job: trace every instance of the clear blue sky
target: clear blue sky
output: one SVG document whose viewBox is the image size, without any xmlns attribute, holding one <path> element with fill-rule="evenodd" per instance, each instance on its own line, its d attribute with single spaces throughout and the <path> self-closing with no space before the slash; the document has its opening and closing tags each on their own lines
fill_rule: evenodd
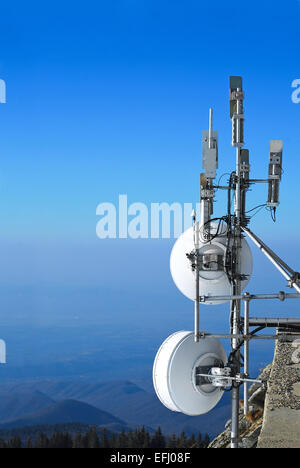
<svg viewBox="0 0 300 468">
<path fill-rule="evenodd" d="M 283 3 L 278 1 L 226 2 L 120 0 L 75 2 L 64 1 L 38 2 L 7 1 L 1 8 L 0 31 L 1 46 L 0 63 L 0 77 L 7 82 L 7 104 L 0 107 L 0 154 L 1 238 L 17 239 L 22 236 L 29 240 L 51 237 L 89 240 L 95 236 L 95 207 L 102 201 L 116 201 L 118 193 L 127 193 L 130 201 L 152 202 L 159 201 L 196 201 L 198 196 L 198 179 L 201 168 L 201 130 L 207 128 L 207 107 L 214 106 L 216 127 L 220 133 L 220 174 L 234 165 L 234 153 L 230 145 L 231 125 L 228 114 L 228 75 L 242 74 L 246 91 L 246 142 L 251 151 L 253 175 L 265 178 L 270 138 L 283 138 L 285 143 L 284 156 L 285 179 L 282 190 L 282 216 L 291 214 L 286 188 L 299 179 L 295 173 L 299 168 L 299 120 L 300 106 L 291 103 L 291 81 L 299 76 L 299 29 L 300 3 L 296 0 Z"/>
<path fill-rule="evenodd" d="M 263 211 L 254 218 L 258 232 L 278 244 L 286 233 L 291 241 L 296 241 L 300 223 L 298 213 L 300 157 L 300 137 L 299 128 L 300 106 L 291 102 L 291 82 L 299 76 L 299 34 L 300 2 L 296 0 L 282 1 L 254 0 L 250 2 L 137 0 L 24 2 L 13 1 L 2 4 L 0 22 L 0 77 L 7 82 L 7 104 L 0 106 L 0 195 L 2 270 L 2 284 L 65 284 L 115 287 L 114 244 L 96 239 L 96 206 L 103 201 L 116 202 L 119 193 L 127 193 L 129 202 L 196 202 L 199 195 L 198 181 L 201 170 L 201 131 L 208 126 L 208 107 L 214 107 L 215 127 L 219 131 L 220 163 L 219 175 L 234 167 L 234 152 L 231 146 L 231 126 L 228 107 L 228 75 L 242 75 L 246 92 L 245 110 L 246 116 L 245 139 L 250 152 L 252 176 L 266 178 L 269 139 L 284 139 L 284 175 L 276 228 Z M 116 252 L 122 251 L 122 272 L 126 278 L 140 267 L 141 243 L 137 254 L 133 245 L 124 242 L 116 247 Z M 159 242 L 145 246 L 147 259 L 164 251 L 159 261 L 162 284 L 171 285 L 168 268 L 169 243 Z M 143 274 L 135 273 L 140 290 L 147 289 L 153 275 L 158 275 L 153 261 L 143 283 Z M 250 195 L 249 208 L 266 200 L 266 187 L 262 187 Z M 292 223 L 292 213 L 296 214 L 293 233 L 287 231 Z M 220 203 L 215 209 L 223 215 Z M 292 250 L 289 260 L 295 260 Z"/>
</svg>

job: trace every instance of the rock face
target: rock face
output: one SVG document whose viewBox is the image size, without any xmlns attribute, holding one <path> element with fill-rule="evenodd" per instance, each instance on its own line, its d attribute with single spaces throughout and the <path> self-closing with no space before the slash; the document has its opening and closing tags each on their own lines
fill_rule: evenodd
<svg viewBox="0 0 300 468">
<path fill-rule="evenodd" d="M 259 378 L 267 383 L 262 386 L 255 384 L 249 390 L 249 403 L 251 411 L 245 417 L 241 407 L 240 412 L 240 448 L 300 448 L 300 334 L 294 334 L 289 341 L 284 341 L 279 332 L 279 338 L 276 343 L 273 363 L 267 366 L 261 373 Z M 231 420 L 225 425 L 225 431 L 212 441 L 209 448 L 230 448 L 230 440 Z"/>
<path fill-rule="evenodd" d="M 240 448 L 254 448 L 257 446 L 258 438 L 260 434 L 263 422 L 263 411 L 267 386 L 266 384 L 260 385 L 256 383 L 249 388 L 249 413 L 245 416 L 244 416 L 242 404 L 241 405 L 239 418 L 240 426 Z M 231 424 L 231 419 L 225 424 L 225 431 L 222 433 L 210 443 L 209 448 L 230 448 Z M 265 382 L 269 379 L 272 367 L 272 365 L 268 365 L 259 375 L 259 379 Z"/>
</svg>

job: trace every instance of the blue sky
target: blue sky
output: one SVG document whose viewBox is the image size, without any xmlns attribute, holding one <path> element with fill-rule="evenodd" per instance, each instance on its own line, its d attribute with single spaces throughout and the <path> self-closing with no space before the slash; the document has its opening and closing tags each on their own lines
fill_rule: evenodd
<svg viewBox="0 0 300 468">
<path fill-rule="evenodd" d="M 253 229 L 295 265 L 300 223 L 298 213 L 300 157 L 299 144 L 299 105 L 291 103 L 292 81 L 300 77 L 299 62 L 299 29 L 300 3 L 296 0 L 283 3 L 278 1 L 227 2 L 129 0 L 71 2 L 67 1 L 29 2 L 14 1 L 2 5 L 0 21 L 0 77 L 7 83 L 7 103 L 0 106 L 0 146 L 1 282 L 3 287 L 30 287 L 28 315 L 22 309 L 22 297 L 7 289 L 2 304 L 11 321 L 30 316 L 39 324 L 57 316 L 55 311 L 83 316 L 71 298 L 62 303 L 56 288 L 100 288 L 105 298 L 86 304 L 84 314 L 96 316 L 97 310 L 108 309 L 115 321 L 127 310 L 135 321 L 143 293 L 147 291 L 148 303 L 155 295 L 153 316 L 147 308 L 147 321 L 161 316 L 161 306 L 166 310 L 166 322 L 175 310 L 188 310 L 189 303 L 179 295 L 170 278 L 168 262 L 172 241 L 102 241 L 96 238 L 96 206 L 102 202 L 117 202 L 118 194 L 128 194 L 128 202 L 197 202 L 199 195 L 199 174 L 201 170 L 201 131 L 208 127 L 208 107 L 214 107 L 214 126 L 219 132 L 219 175 L 234 168 L 235 155 L 231 145 L 231 123 L 229 118 L 228 79 L 229 75 L 242 75 L 246 92 L 245 109 L 245 142 L 250 151 L 252 177 L 266 178 L 270 139 L 284 139 L 283 176 L 278 220 L 275 226 L 264 210 L 253 219 Z M 249 208 L 266 201 L 267 188 L 261 185 L 249 195 Z M 56 299 L 52 302 L 40 301 L 41 285 L 48 288 Z M 270 271 L 266 284 L 272 289 L 280 286 L 277 274 Z M 224 215 L 223 198 L 218 194 L 215 214 Z M 182 311 L 178 326 L 193 326 Z M 258 269 L 257 285 L 264 282 L 263 271 Z M 142 270 L 140 258 L 149 262 L 146 271 Z M 121 279 L 114 277 L 119 260 Z M 121 295 L 127 290 L 126 303 Z"/>
<path fill-rule="evenodd" d="M 79 3 L 69 2 L 12 2 L 2 7 L 0 34 L 1 41 L 0 76 L 7 81 L 7 104 L 1 106 L 0 177 L 1 186 L 2 236 L 6 239 L 36 239 L 57 238 L 89 240 L 94 237 L 96 220 L 95 207 L 102 201 L 116 201 L 118 193 L 127 193 L 130 201 L 154 202 L 159 201 L 196 201 L 199 194 L 198 179 L 201 168 L 201 130 L 207 128 L 208 106 L 214 107 L 216 128 L 220 133 L 220 174 L 234 165 L 234 153 L 231 147 L 231 124 L 228 114 L 228 76 L 234 74 L 243 75 L 246 94 L 246 144 L 250 148 L 253 173 L 256 177 L 265 177 L 267 169 L 268 145 L 271 138 L 284 138 L 284 161 L 285 177 L 282 187 L 282 216 L 291 215 L 291 206 L 288 199 L 299 169 L 298 123 L 300 107 L 291 102 L 291 83 L 298 75 L 300 5 L 296 0 L 286 3 L 270 1 L 236 2 L 163 1 L 118 0 Z M 254 203 L 264 201 L 251 194 Z"/>
</svg>

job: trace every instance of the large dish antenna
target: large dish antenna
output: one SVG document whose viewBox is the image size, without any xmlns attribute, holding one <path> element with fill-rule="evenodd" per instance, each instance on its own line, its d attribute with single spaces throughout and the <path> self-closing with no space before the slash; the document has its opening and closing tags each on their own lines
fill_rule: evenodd
<svg viewBox="0 0 300 468">
<path fill-rule="evenodd" d="M 208 412 L 215 407 L 221 398 L 224 392 L 220 387 L 215 387 L 206 381 L 202 382 L 197 378 L 196 374 L 204 369 L 210 368 L 216 365 L 224 366 L 227 361 L 226 353 L 220 341 L 212 337 L 206 337 L 195 344 L 193 332 L 189 331 L 180 331 L 173 334 L 166 339 L 158 350 L 153 367 L 153 382 L 156 393 L 161 402 L 170 410 L 183 413 L 192 416 L 197 416 Z"/>
<path fill-rule="evenodd" d="M 218 223 L 211 222 L 210 225 L 210 230 L 212 234 L 216 233 L 218 228 L 220 235 L 216 236 L 211 242 L 204 242 L 201 233 L 195 241 L 195 231 L 193 227 L 186 230 L 177 240 L 172 250 L 170 260 L 170 269 L 172 277 L 178 289 L 187 297 L 192 300 L 195 300 L 195 280 L 196 270 L 192 269 L 191 262 L 187 256 L 195 247 L 195 242 L 199 253 L 204 258 L 201 270 L 199 268 L 199 296 L 229 296 L 231 293 L 231 285 L 225 268 L 227 245 L 226 226 L 222 222 L 221 229 Z M 252 274 L 253 262 L 251 250 L 246 240 L 242 237 L 241 244 L 241 260 L 240 262 L 242 275 L 241 287 L 242 291 L 246 287 Z M 212 301 L 206 300 L 203 304 L 209 305 L 220 304 L 227 301 Z M 207 263 L 204 262 L 207 258 Z"/>
</svg>

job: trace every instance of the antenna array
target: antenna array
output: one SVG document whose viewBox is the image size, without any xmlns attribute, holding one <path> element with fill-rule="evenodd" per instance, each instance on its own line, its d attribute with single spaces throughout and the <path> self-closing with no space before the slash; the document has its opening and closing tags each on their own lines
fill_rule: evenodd
<svg viewBox="0 0 300 468">
<path fill-rule="evenodd" d="M 280 339 L 279 335 L 258 335 L 257 331 L 267 327 L 300 327 L 300 319 L 280 318 L 269 318 L 255 319 L 250 316 L 250 303 L 254 300 L 277 299 L 282 300 L 300 298 L 300 274 L 292 269 L 255 234 L 249 228 L 250 219 L 246 210 L 246 197 L 249 187 L 256 183 L 266 183 L 268 187 L 268 196 L 266 204 L 274 220 L 279 201 L 279 190 L 282 173 L 282 157 L 283 145 L 281 140 L 272 140 L 270 146 L 268 179 L 250 179 L 249 151 L 244 147 L 244 94 L 241 76 L 231 76 L 229 82 L 230 116 L 232 123 L 232 145 L 236 151 L 235 170 L 230 173 L 227 185 L 223 186 L 214 183 L 217 174 L 218 162 L 218 133 L 213 128 L 213 110 L 209 109 L 209 129 L 202 132 L 202 166 L 204 171 L 200 176 L 200 191 L 201 213 L 200 220 L 196 221 L 196 215 L 193 210 L 193 226 L 180 236 L 173 247 L 170 260 L 170 268 L 173 279 L 179 290 L 194 302 L 194 331 L 183 331 L 175 333 L 165 340 L 157 353 L 153 369 L 153 379 L 156 392 L 162 403 L 171 410 L 191 415 L 199 415 L 210 411 L 221 398 L 225 390 L 230 390 L 232 395 L 231 448 L 239 448 L 239 409 L 240 387 L 244 385 L 244 414 L 248 413 L 248 386 L 250 382 L 264 383 L 249 377 L 249 342 L 254 339 Z M 246 287 L 252 273 L 252 255 L 245 236 L 253 242 L 281 273 L 288 282 L 288 286 L 296 289 L 297 293 L 251 294 L 243 291 Z M 200 330 L 200 305 L 215 305 L 229 301 L 230 329 L 228 334 L 211 334 Z M 213 207 L 216 188 L 227 191 L 227 206 L 225 215 L 220 218 L 213 218 Z M 228 338 L 231 342 L 231 351 L 228 357 L 218 338 Z M 241 352 L 244 347 L 243 365 L 241 363 Z M 234 195 L 234 206 L 230 205 Z M 259 327 L 250 332 L 252 326 Z M 244 313 L 242 318 L 242 304 Z"/>
</svg>

